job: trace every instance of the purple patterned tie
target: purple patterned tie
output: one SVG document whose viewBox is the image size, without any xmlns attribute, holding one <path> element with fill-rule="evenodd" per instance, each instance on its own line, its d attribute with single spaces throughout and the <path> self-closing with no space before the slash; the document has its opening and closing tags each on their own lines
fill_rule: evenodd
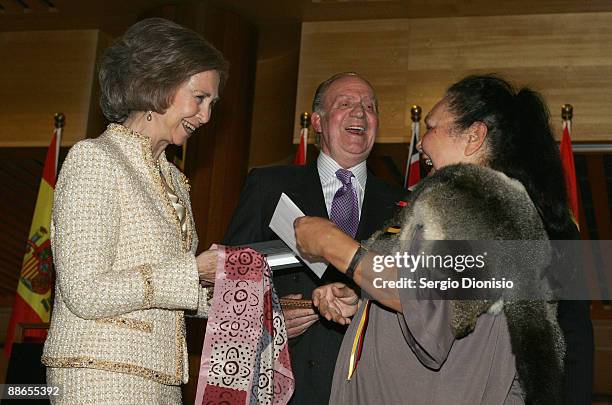
<svg viewBox="0 0 612 405">
<path fill-rule="evenodd" d="M 351 183 L 351 179 L 354 175 L 351 171 L 344 169 L 340 169 L 336 171 L 336 175 L 343 185 L 334 195 L 330 212 L 330 220 L 335 223 L 338 227 L 351 237 L 355 237 L 356 235 L 359 222 L 359 210 L 356 190 Z"/>
</svg>

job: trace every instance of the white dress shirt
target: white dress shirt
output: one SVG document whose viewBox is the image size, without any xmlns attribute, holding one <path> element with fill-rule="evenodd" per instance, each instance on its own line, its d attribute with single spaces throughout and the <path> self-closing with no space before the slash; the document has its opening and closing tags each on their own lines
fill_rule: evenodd
<svg viewBox="0 0 612 405">
<path fill-rule="evenodd" d="M 317 166 L 327 211 L 329 216 L 334 196 L 338 189 L 342 187 L 342 183 L 335 174 L 337 170 L 342 168 L 338 163 L 329 156 L 320 151 L 317 161 Z M 367 180 L 367 170 L 366 161 L 364 161 L 348 169 L 353 173 L 354 177 L 351 178 L 351 183 L 357 192 L 358 204 L 360 214 L 362 208 L 366 182 Z"/>
</svg>

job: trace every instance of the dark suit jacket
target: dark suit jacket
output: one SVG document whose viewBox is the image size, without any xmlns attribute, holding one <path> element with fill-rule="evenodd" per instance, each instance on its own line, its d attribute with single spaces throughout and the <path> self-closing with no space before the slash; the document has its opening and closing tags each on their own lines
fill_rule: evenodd
<svg viewBox="0 0 612 405">
<path fill-rule="evenodd" d="M 224 239 L 225 245 L 236 245 L 278 239 L 276 235 L 268 226 L 280 196 L 283 192 L 288 195 L 305 214 L 311 216 L 328 217 L 317 167 L 316 161 L 306 166 L 279 166 L 252 170 L 247 178 L 240 200 Z M 337 354 L 346 328 L 322 319 L 314 324 L 302 335 L 290 340 L 290 349 L 296 385 L 291 404 L 327 404 L 329 400 L 331 385 Z M 368 172 L 358 230 L 356 240 L 362 240 L 367 238 L 395 213 L 396 203 L 405 196 L 406 191 L 391 186 L 377 179 Z M 306 298 L 310 298 L 314 289 L 323 284 L 334 281 L 350 282 L 340 273 L 330 266 L 320 280 L 308 269 L 303 266 L 288 270 L 282 270 L 274 276 L 274 284 L 279 296 L 294 293 L 301 293 Z"/>
</svg>

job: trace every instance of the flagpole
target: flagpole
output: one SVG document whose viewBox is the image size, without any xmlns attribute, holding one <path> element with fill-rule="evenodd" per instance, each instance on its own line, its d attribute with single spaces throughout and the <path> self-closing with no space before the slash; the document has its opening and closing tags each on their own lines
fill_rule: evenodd
<svg viewBox="0 0 612 405">
<path fill-rule="evenodd" d="M 55 163 L 55 176 L 57 179 L 57 172 L 58 166 L 59 154 L 61 143 L 62 133 L 65 122 L 65 115 L 60 112 L 54 115 L 55 129 L 56 138 Z"/>
<path fill-rule="evenodd" d="M 412 128 L 411 138 L 409 148 L 407 161 L 406 165 L 404 182 L 404 186 L 406 186 L 408 182 L 409 170 L 411 163 L 412 157 L 412 153 L 416 139 L 415 139 L 418 135 L 418 126 L 421 118 L 421 114 L 422 110 L 420 106 L 416 105 L 412 105 L 410 112 L 411 112 Z M 416 130 L 416 136 L 414 135 Z"/>
<path fill-rule="evenodd" d="M 568 130 L 571 134 L 571 123 L 573 116 L 573 106 L 570 104 L 564 104 L 561 109 L 561 113 L 563 122 L 563 125 L 567 125 L 568 126 Z"/>
<path fill-rule="evenodd" d="M 310 124 L 310 117 L 308 112 L 303 112 L 301 115 L 301 129 L 308 128 Z"/>
<path fill-rule="evenodd" d="M 307 112 L 303 112 L 300 117 L 301 127 L 301 132 L 300 136 L 305 138 L 304 139 L 304 159 L 306 162 L 306 158 L 308 143 L 308 130 L 310 126 L 310 114 Z"/>
</svg>

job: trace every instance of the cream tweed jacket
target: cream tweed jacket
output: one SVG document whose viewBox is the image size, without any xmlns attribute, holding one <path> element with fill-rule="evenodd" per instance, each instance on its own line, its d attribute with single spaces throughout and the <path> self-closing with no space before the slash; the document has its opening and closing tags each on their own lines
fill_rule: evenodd
<svg viewBox="0 0 612 405">
<path fill-rule="evenodd" d="M 168 385 L 178 385 L 188 381 L 188 368 L 185 335 L 184 310 L 198 316 L 206 316 L 209 306 L 209 291 L 200 286 L 195 257 L 197 240 L 189 197 L 189 186 L 184 175 L 161 154 L 158 162 L 153 162 L 150 139 L 117 124 L 111 124 L 99 138 L 80 141 L 70 151 L 64 163 L 56 186 L 51 229 L 53 255 L 57 275 L 54 304 L 49 334 L 45 344 L 42 362 L 49 367 L 84 367 L 138 375 Z M 182 230 L 178 217 L 164 186 L 160 171 L 186 210 L 186 229 Z"/>
</svg>

